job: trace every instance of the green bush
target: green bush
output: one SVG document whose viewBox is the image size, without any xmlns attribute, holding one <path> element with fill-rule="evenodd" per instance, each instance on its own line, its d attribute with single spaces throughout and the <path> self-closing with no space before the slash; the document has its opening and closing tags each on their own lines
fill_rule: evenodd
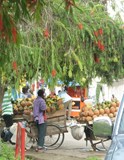
<svg viewBox="0 0 124 160">
<path fill-rule="evenodd" d="M 15 152 L 12 147 L 11 148 L 9 144 L 0 142 L 0 160 L 15 160 Z M 32 160 L 32 158 L 25 158 L 25 160 Z M 20 157 L 17 159 L 20 160 Z"/>
<path fill-rule="evenodd" d="M 14 160 L 15 159 L 14 155 L 14 151 L 10 146 L 10 145 L 5 144 L 7 143 L 2 143 L 1 141 L 0 146 L 0 159 L 3 160 Z"/>
</svg>

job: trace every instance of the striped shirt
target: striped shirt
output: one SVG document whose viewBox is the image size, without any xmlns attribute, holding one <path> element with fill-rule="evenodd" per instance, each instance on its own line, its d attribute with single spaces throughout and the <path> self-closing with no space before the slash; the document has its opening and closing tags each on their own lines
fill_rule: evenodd
<svg viewBox="0 0 124 160">
<path fill-rule="evenodd" d="M 11 101 L 11 94 L 10 94 L 6 91 L 4 94 L 2 105 L 2 115 L 12 115 L 13 113 L 13 107 Z"/>
</svg>

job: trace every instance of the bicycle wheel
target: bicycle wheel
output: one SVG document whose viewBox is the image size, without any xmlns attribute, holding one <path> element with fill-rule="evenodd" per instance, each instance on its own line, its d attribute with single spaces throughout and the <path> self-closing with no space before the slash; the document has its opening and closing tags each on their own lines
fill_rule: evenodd
<svg viewBox="0 0 124 160">
<path fill-rule="evenodd" d="M 103 139 L 102 144 L 103 148 L 107 151 L 109 148 L 111 143 L 111 139 L 109 138 L 104 140 Z"/>
<path fill-rule="evenodd" d="M 105 151 L 103 150 L 107 151 L 110 145 L 111 139 L 107 138 L 109 139 L 102 139 L 102 138 L 98 140 L 96 139 L 95 141 L 91 139 L 90 141 L 91 145 L 91 147 L 92 147 L 94 151 Z"/>
<path fill-rule="evenodd" d="M 85 141 L 86 139 L 86 141 L 90 141 L 92 149 L 95 151 L 98 151 L 107 150 L 108 146 L 107 144 L 106 146 L 107 142 L 107 141 L 111 140 L 107 138 L 108 139 L 99 138 L 101 137 L 96 137 L 93 132 L 92 127 L 91 125 L 87 125 L 89 126 L 85 126 L 85 130 L 84 130 L 86 137 Z"/>
<path fill-rule="evenodd" d="M 55 149 L 59 148 L 62 144 L 64 140 L 64 134 L 59 126 L 52 124 L 47 124 L 47 129 L 45 139 L 45 146 L 49 148 L 47 149 Z"/>
</svg>

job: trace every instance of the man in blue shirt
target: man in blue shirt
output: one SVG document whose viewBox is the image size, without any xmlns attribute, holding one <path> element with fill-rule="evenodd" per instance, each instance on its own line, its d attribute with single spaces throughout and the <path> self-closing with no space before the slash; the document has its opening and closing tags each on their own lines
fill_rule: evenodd
<svg viewBox="0 0 124 160">
<path fill-rule="evenodd" d="M 72 97 L 69 96 L 66 92 L 66 90 L 63 91 L 59 90 L 58 92 L 58 96 L 63 99 L 63 101 L 65 109 L 68 109 L 67 115 L 66 115 L 68 120 L 72 119 L 71 118 L 72 102 Z"/>
</svg>

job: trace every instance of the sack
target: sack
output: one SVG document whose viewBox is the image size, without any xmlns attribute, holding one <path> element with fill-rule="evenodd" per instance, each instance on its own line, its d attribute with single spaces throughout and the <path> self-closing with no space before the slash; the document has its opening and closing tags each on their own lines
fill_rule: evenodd
<svg viewBox="0 0 124 160">
<path fill-rule="evenodd" d="M 5 129 L 4 129 L 1 134 L 1 139 L 5 142 L 9 141 L 13 135 L 9 130 Z"/>
<path fill-rule="evenodd" d="M 106 138 L 107 137 L 111 137 L 112 133 L 112 125 L 113 127 L 111 119 L 108 117 L 103 116 L 101 117 L 96 117 L 93 122 L 93 131 L 95 136 L 98 137 Z"/>
<path fill-rule="evenodd" d="M 77 125 L 73 125 L 75 126 L 71 126 L 71 134 L 74 139 L 78 140 L 82 139 L 82 138 L 84 134 L 84 127 L 79 126 Z"/>
</svg>

